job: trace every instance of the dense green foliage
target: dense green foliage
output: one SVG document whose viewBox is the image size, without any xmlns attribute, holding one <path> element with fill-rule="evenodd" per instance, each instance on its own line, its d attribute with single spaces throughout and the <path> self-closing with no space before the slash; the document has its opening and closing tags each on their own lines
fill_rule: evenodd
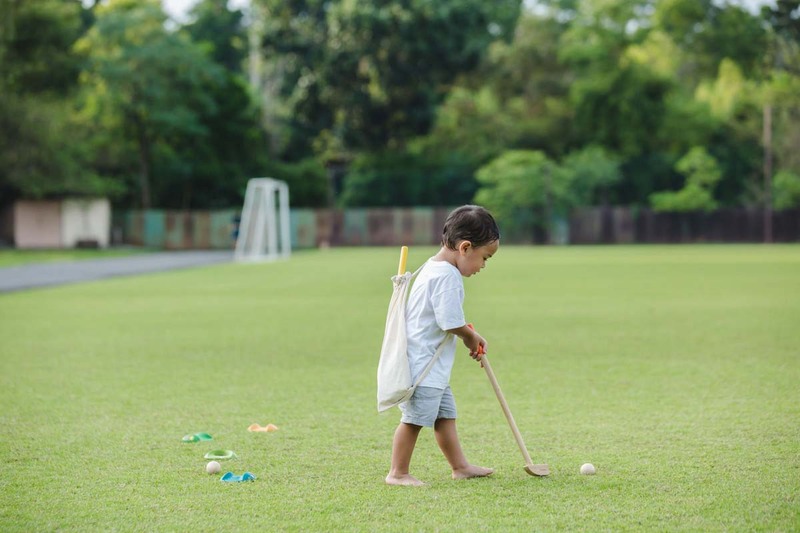
<svg viewBox="0 0 800 533">
<path fill-rule="evenodd" d="M 306 153 L 319 135 L 327 150 L 335 139 L 350 149 L 381 149 L 402 146 L 409 138 L 427 133 L 434 119 L 435 110 L 458 75 L 477 67 L 491 42 L 512 34 L 520 6 L 520 0 L 502 0 L 491 2 L 480 0 L 453 0 L 430 2 L 425 0 L 356 2 L 311 0 L 307 1 L 254 0 L 257 16 L 264 17 L 263 41 L 270 74 L 280 71 L 275 106 L 283 99 L 291 101 L 288 110 L 295 130 L 302 132 L 297 144 L 289 146 L 289 157 L 297 152 Z"/>
<path fill-rule="evenodd" d="M 798 206 L 796 195 L 786 194 L 787 176 L 800 175 L 800 6 L 800 0 L 781 0 L 753 13 L 736 4 L 706 0 L 500 0 L 402 0 L 253 0 L 248 12 L 227 9 L 227 0 L 199 0 L 184 23 L 168 22 L 158 0 L 91 2 L 75 0 L 6 0 L 0 6 L 0 205 L 17 198 L 108 194 L 121 207 L 208 208 L 240 205 L 247 178 L 267 175 L 292 181 L 295 206 L 453 205 L 487 197 L 487 181 L 513 179 L 506 175 L 479 179 L 479 171 L 507 152 L 537 152 L 560 169 L 593 167 L 591 160 L 576 163 L 576 154 L 594 150 L 613 166 L 598 185 L 572 184 L 575 172 L 557 172 L 549 181 L 534 173 L 523 179 L 531 195 L 506 208 L 537 211 L 543 186 L 576 192 L 554 210 L 587 204 L 648 205 L 657 197 L 659 209 L 690 209 L 762 204 L 768 196 L 779 197 L 781 210 Z M 699 190 L 676 165 L 698 147 L 717 163 L 718 182 Z M 765 168 L 774 175 L 772 195 L 765 190 Z"/>
<path fill-rule="evenodd" d="M 694 147 L 682 158 L 676 164 L 676 170 L 687 178 L 685 184 L 681 190 L 655 193 L 651 195 L 650 201 L 656 211 L 678 212 L 691 211 L 712 211 L 717 207 L 717 203 L 714 199 L 714 189 L 721 176 L 717 161 L 701 147 Z"/>
<path fill-rule="evenodd" d="M 80 57 L 71 51 L 71 47 L 85 29 L 86 25 L 79 2 L 59 0 L 43 0 L 39 2 L 22 2 L 17 0 L 0 3 L 0 119 L 0 205 L 20 195 L 35 198 L 58 193 L 106 194 L 118 191 L 116 184 L 102 179 L 96 169 L 92 168 L 86 137 L 76 123 L 68 95 L 75 91 L 80 70 Z"/>
<path fill-rule="evenodd" d="M 592 204 L 592 199 L 602 195 L 620 179 L 619 164 L 601 148 L 591 146 L 583 150 L 572 152 L 566 156 L 561 164 L 552 161 L 541 151 L 518 150 L 506 152 L 478 170 L 477 177 L 481 187 L 475 198 L 478 203 L 491 209 L 504 229 L 504 233 L 516 237 L 525 237 L 520 233 L 536 227 L 548 231 L 555 217 L 564 217 L 572 207 Z"/>
<path fill-rule="evenodd" d="M 340 200 L 341 204 L 348 206 L 378 206 L 382 207 L 426 205 L 450 205 L 454 198 L 471 198 L 477 188 L 466 163 L 451 154 L 421 154 L 408 151 L 395 151 L 387 150 L 358 156 L 351 164 Z"/>
<path fill-rule="evenodd" d="M 780 171 L 775 175 L 773 184 L 774 190 L 774 194 L 773 199 L 775 208 L 779 210 L 790 209 L 800 204 L 800 175 L 792 173 L 788 171 Z"/>
<path fill-rule="evenodd" d="M 800 359 L 796 356 L 800 338 L 800 246 L 714 246 L 666 247 L 502 247 L 481 274 L 465 281 L 465 314 L 488 340 L 492 365 L 534 461 L 551 465 L 549 479 L 530 478 L 484 371 L 459 348 L 451 382 L 458 407 L 460 441 L 469 460 L 497 469 L 491 478 L 455 482 L 430 430 L 421 432 L 411 470 L 429 486 L 413 489 L 384 486 L 399 410 L 382 417 L 375 410 L 375 372 L 398 249 L 364 248 L 303 252 L 281 263 L 219 266 L 8 294 L 0 297 L 0 448 L 6 468 L 0 490 L 2 531 L 445 531 L 796 531 L 800 518 L 797 496 L 800 491 Z M 203 455 L 213 449 L 232 449 L 239 458 L 221 463 L 224 471 L 251 472 L 259 478 L 250 484 L 226 484 L 205 473 Z M 420 265 L 435 249 L 411 248 L 408 266 Z M 211 442 L 181 443 L 182 436 L 203 431 L 214 435 Z M 278 425 L 276 433 L 248 433 L 253 423 Z M 578 468 L 586 461 L 598 467 L 596 476 L 580 476 Z"/>
</svg>

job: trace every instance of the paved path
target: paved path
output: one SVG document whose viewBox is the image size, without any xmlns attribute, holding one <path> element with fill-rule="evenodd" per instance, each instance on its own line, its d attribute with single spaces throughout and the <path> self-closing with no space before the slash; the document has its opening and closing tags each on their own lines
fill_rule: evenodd
<svg viewBox="0 0 800 533">
<path fill-rule="evenodd" d="M 136 254 L 128 256 L 102 259 L 51 263 L 39 263 L 0 268 L 0 293 L 34 288 L 90 281 L 119 276 L 129 276 L 175 269 L 188 268 L 230 262 L 233 258 L 233 251 L 179 251 Z"/>
</svg>

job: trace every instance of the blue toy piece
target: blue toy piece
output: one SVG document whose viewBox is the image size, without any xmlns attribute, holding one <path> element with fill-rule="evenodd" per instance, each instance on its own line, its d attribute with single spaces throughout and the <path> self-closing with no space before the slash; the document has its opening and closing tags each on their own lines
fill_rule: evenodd
<svg viewBox="0 0 800 533">
<path fill-rule="evenodd" d="M 221 481 L 226 482 L 236 482 L 253 481 L 257 478 L 252 474 L 247 472 L 241 475 L 235 475 L 231 472 L 227 472 L 221 477 Z"/>
</svg>

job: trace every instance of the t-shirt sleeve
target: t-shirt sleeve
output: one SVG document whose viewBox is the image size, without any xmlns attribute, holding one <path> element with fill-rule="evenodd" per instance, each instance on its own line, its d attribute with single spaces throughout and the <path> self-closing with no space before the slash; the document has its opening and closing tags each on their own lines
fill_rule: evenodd
<svg viewBox="0 0 800 533">
<path fill-rule="evenodd" d="M 463 286 L 458 279 L 454 281 L 449 278 L 445 278 L 440 286 L 436 287 L 431 299 L 437 324 L 443 330 L 449 330 L 463 326 L 466 322 L 463 311 L 463 303 L 464 295 Z"/>
</svg>

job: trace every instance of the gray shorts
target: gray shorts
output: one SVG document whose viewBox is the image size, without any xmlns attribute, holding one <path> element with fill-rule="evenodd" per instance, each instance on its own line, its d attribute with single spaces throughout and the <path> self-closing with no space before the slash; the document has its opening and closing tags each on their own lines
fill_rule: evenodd
<svg viewBox="0 0 800 533">
<path fill-rule="evenodd" d="M 421 386 L 416 388 L 415 392 L 409 400 L 399 405 L 402 414 L 401 422 L 420 426 L 433 427 L 437 419 L 456 419 L 457 415 L 455 402 L 450 387 L 443 389 Z"/>
</svg>

